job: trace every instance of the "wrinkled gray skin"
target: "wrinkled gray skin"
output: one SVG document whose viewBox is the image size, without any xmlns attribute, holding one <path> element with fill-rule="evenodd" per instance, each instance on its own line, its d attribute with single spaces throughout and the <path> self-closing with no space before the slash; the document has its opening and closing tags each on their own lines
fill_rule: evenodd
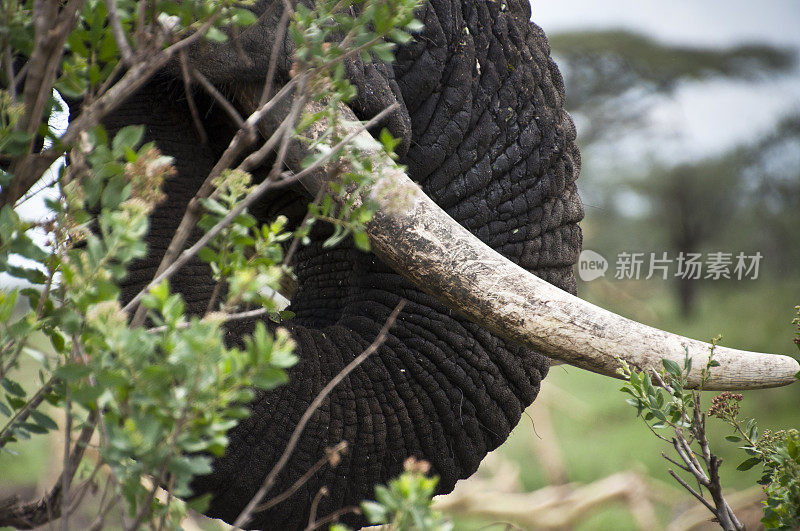
<svg viewBox="0 0 800 531">
<path fill-rule="evenodd" d="M 300 416 L 322 387 L 371 342 L 400 298 L 409 300 L 383 347 L 335 389 L 307 426 L 299 445 L 267 498 L 286 490 L 323 455 L 324 449 L 346 439 L 351 449 L 337 468 L 325 467 L 283 504 L 255 516 L 249 526 L 270 529 L 304 528 L 312 500 L 323 485 L 331 492 L 318 505 L 317 518 L 372 497 L 374 486 L 398 475 L 408 455 L 427 460 L 440 477 L 439 492 L 449 492 L 457 480 L 473 474 L 485 454 L 502 443 L 536 396 L 549 361 L 535 352 L 506 342 L 454 313 L 412 285 L 372 255 L 356 251 L 348 241 L 334 249 L 322 249 L 320 232 L 293 260 L 299 286 L 290 306 L 297 316 L 288 323 L 301 360 L 291 372 L 289 384 L 259 396 L 251 405 L 252 415 L 231 432 L 227 454 L 214 462 L 214 472 L 193 482 L 196 493 L 214 493 L 208 514 L 232 521 L 251 498 L 279 456 Z M 542 30 L 531 23 L 528 1 L 428 0 L 417 13 L 425 28 L 410 45 L 399 48 L 395 65 L 350 63 L 346 71 L 360 93 L 351 106 L 365 120 L 396 101 L 401 107 L 385 125 L 403 141 L 400 151 L 412 179 L 456 220 L 510 260 L 569 292 L 576 291 L 572 268 L 580 249 L 582 208 L 574 185 L 581 165 L 572 121 L 563 108 L 563 83 Z M 179 175 L 166 183 L 167 200 L 154 212 L 149 236 L 150 256 L 133 267 L 122 291 L 127 300 L 151 278 L 187 204 L 235 131 L 224 114 L 199 88 L 195 93 L 209 142 L 202 145 L 193 126 L 177 67 L 170 67 L 129 100 L 105 124 L 111 131 L 128 124 L 146 123 L 147 137 L 175 159 Z M 242 33 L 237 46 L 199 46 L 191 52 L 191 62 L 226 93 L 231 93 L 239 82 L 264 80 L 281 6 L 262 1 L 255 9 L 263 16 L 260 24 Z M 171 288 L 182 293 L 192 311 L 202 312 L 214 286 L 206 266 L 195 260 L 174 277 Z M 250 211 L 265 222 L 282 212 L 297 224 L 310 198 L 299 188 L 267 198 Z M 279 62 L 279 82 L 287 81 L 291 48 L 284 43 Z M 253 322 L 236 322 L 227 329 L 231 343 L 253 328 Z M 352 515 L 344 518 L 350 525 L 364 522 Z"/>
</svg>

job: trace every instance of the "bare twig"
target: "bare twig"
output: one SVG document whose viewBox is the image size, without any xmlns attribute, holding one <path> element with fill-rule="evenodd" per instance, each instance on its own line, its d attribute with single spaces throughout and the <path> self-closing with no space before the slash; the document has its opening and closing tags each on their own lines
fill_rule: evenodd
<svg viewBox="0 0 800 531">
<path fill-rule="evenodd" d="M 16 103 L 17 98 L 15 77 L 12 53 L 10 46 L 5 46 L 3 53 L 3 63 L 8 84 L 8 91 L 11 98 L 11 104 Z"/>
<path fill-rule="evenodd" d="M 200 139 L 200 143 L 204 145 L 208 143 L 208 138 L 204 128 L 192 93 L 191 84 L 191 79 L 189 69 L 188 60 L 185 49 L 178 54 L 181 68 L 182 78 L 186 99 L 194 125 Z"/>
<path fill-rule="evenodd" d="M 70 461 L 71 457 L 70 443 L 72 434 L 72 425 L 71 396 L 69 386 L 66 386 L 65 403 L 65 438 L 64 445 L 62 470 L 69 470 L 71 465 Z M 62 473 L 61 480 L 61 485 L 62 491 L 61 502 L 62 512 L 61 525 L 62 531 L 69 531 L 69 490 L 72 477 Z"/>
<path fill-rule="evenodd" d="M 324 517 L 309 524 L 304 531 L 311 531 L 327 524 L 335 521 L 342 516 L 349 513 L 360 514 L 361 512 L 360 508 L 356 506 L 348 506 L 332 512 Z"/>
<path fill-rule="evenodd" d="M 105 0 L 106 9 L 111 30 L 121 57 L 124 63 L 129 64 L 133 61 L 133 53 L 128 42 L 121 24 L 115 1 L 113 0 Z"/>
<path fill-rule="evenodd" d="M 233 525 L 240 528 L 249 520 L 252 513 L 272 487 L 277 476 L 287 463 L 296 446 L 305 427 L 315 412 L 324 401 L 333 389 L 382 345 L 386 338 L 389 330 L 396 320 L 398 315 L 406 303 L 405 298 L 399 302 L 386 321 L 373 342 L 358 356 L 347 365 L 322 389 L 306 410 L 292 434 L 283 453 L 266 477 L 262 485 L 235 521 Z"/>
<path fill-rule="evenodd" d="M 256 512 L 262 512 L 281 503 L 287 499 L 303 485 L 320 469 L 326 464 L 330 462 L 333 458 L 330 454 L 340 454 L 346 451 L 348 445 L 346 441 L 342 441 L 334 447 L 326 450 L 326 455 L 318 460 L 308 471 L 291 486 L 283 492 L 260 505 L 256 508 Z"/>
<path fill-rule="evenodd" d="M 324 486 L 319 489 L 319 490 L 313 499 L 310 507 L 308 523 L 306 528 L 306 530 L 311 529 L 316 519 L 316 516 L 318 505 L 323 497 L 329 496 L 329 490 Z"/>
<path fill-rule="evenodd" d="M 233 121 L 237 128 L 242 128 L 245 122 L 237 110 L 225 96 L 217 90 L 214 86 L 201 72 L 196 69 L 192 69 L 192 76 L 202 87 L 208 94 L 212 96 L 215 100 L 225 111 Z"/>
<path fill-rule="evenodd" d="M 264 86 L 259 103 L 261 106 L 269 99 L 274 82 L 278 56 L 283 47 L 286 29 L 288 26 L 288 19 L 294 11 L 294 9 L 289 0 L 283 0 L 284 10 L 278 25 L 276 37 L 274 42 Z"/>
</svg>

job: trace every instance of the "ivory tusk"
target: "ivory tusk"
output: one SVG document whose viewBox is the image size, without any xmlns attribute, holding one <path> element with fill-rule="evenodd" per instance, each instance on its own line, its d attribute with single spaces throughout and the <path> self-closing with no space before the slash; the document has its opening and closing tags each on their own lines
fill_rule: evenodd
<svg viewBox="0 0 800 531">
<path fill-rule="evenodd" d="M 380 206 L 368 228 L 372 249 L 383 261 L 418 287 L 453 309 L 501 337 L 527 345 L 554 359 L 601 374 L 618 378 L 619 358 L 640 369 L 661 368 L 661 359 L 670 359 L 682 366 L 686 354 L 694 359 L 688 379 L 689 387 L 698 387 L 710 353 L 710 344 L 657 329 L 622 317 L 569 294 L 516 265 L 489 247 L 450 217 L 396 166 L 372 137 L 365 130 L 355 139 L 382 167 L 382 175 L 370 193 Z M 720 366 L 713 368 L 704 389 L 739 390 L 782 386 L 795 382 L 800 364 L 789 356 L 752 352 L 717 346 L 713 356 Z M 251 112 L 258 107 L 259 86 L 238 90 L 239 103 Z M 313 194 L 328 184 L 326 167 L 302 180 L 303 185 Z M 296 170 L 307 153 L 304 142 L 293 142 L 287 157 L 287 164 Z M 325 123 L 316 123 L 302 134 L 315 139 L 325 131 Z M 358 120 L 344 105 L 342 111 L 350 123 L 344 125 L 351 132 L 358 128 Z M 274 116 L 261 123 L 266 130 L 275 130 Z M 321 103 L 308 103 L 305 111 L 319 112 Z"/>
</svg>

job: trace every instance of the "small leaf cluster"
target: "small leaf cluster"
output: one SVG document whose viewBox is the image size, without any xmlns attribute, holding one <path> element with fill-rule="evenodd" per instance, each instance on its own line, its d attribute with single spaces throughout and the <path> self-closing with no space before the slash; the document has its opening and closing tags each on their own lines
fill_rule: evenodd
<svg viewBox="0 0 800 531">
<path fill-rule="evenodd" d="M 380 485 L 375 488 L 376 501 L 368 501 L 362 502 L 363 513 L 371 524 L 390 524 L 392 528 L 401 531 L 411 530 L 434 531 L 448 531 L 452 529 L 452 523 L 443 519 L 439 513 L 432 510 L 432 500 L 438 481 L 438 476 L 428 477 L 430 465 L 426 462 L 410 458 L 405 461 L 405 471 L 386 486 Z"/>
<path fill-rule="evenodd" d="M 669 386 L 654 385 L 652 378 L 647 372 L 632 370 L 627 362 L 620 359 L 621 367 L 618 371 L 628 382 L 619 390 L 632 396 L 625 400 L 637 410 L 637 416 L 641 416 L 654 429 L 673 427 L 685 428 L 690 426 L 690 420 L 687 411 L 695 405 L 695 397 L 691 392 L 686 390 L 686 379 L 692 367 L 692 359 L 687 356 L 684 361 L 683 369 L 674 361 L 667 359 L 662 360 L 663 369 L 660 374 L 662 380 Z"/>
<path fill-rule="evenodd" d="M 737 466 L 737 470 L 745 471 L 762 464 L 762 474 L 758 482 L 762 486 L 767 497 L 763 507 L 764 515 L 761 521 L 766 529 L 779 529 L 786 530 L 800 528 L 800 432 L 796 429 L 782 430 L 775 432 L 766 429 L 760 436 L 755 419 L 740 420 L 738 416 L 742 395 L 728 392 L 724 392 L 713 399 L 709 414 L 726 422 L 732 427 L 734 433 L 724 438 L 730 442 L 737 444 L 749 457 Z"/>
<path fill-rule="evenodd" d="M 760 481 L 764 486 L 767 499 L 764 503 L 764 516 L 761 521 L 767 529 L 780 529 L 784 530 L 800 528 L 800 433 L 796 428 L 780 432 L 771 438 L 762 437 L 758 446 L 764 457 L 764 475 Z"/>
<path fill-rule="evenodd" d="M 393 49 L 396 43 L 408 43 L 412 38 L 411 33 L 421 30 L 423 26 L 413 15 L 419 0 L 389 0 L 380 2 L 367 0 L 316 0 L 313 10 L 299 3 L 289 31 L 296 48 L 293 73 L 306 72 L 309 76 L 308 91 L 313 99 L 326 103 L 322 111 L 304 114 L 295 129 L 297 135 L 314 123 L 324 119 L 328 129 L 309 145 L 310 154 L 302 163 L 306 168 L 330 152 L 342 139 L 339 105 L 351 101 L 358 92 L 345 76 L 344 59 L 356 55 L 366 62 L 376 59 L 388 62 L 394 61 Z M 341 152 L 334 154 L 346 163 L 341 168 L 339 182 L 331 187 L 330 194 L 310 206 L 310 218 L 297 235 L 306 243 L 314 221 L 319 220 L 334 224 L 333 234 L 326 239 L 323 246 L 332 247 L 352 234 L 355 246 L 364 251 L 370 250 L 365 225 L 372 217 L 377 206 L 373 200 L 355 201 L 356 196 L 368 197 L 366 193 L 381 175 L 381 165 L 368 154 L 374 145 L 360 146 L 357 141 L 341 147 Z M 399 142 L 384 129 L 380 136 L 380 142 L 386 152 L 391 154 Z"/>
<path fill-rule="evenodd" d="M 291 337 L 282 329 L 273 338 L 261 323 L 242 349 L 226 347 L 220 322 L 212 318 L 187 317 L 181 296 L 170 293 L 166 281 L 150 291 L 143 301 L 151 321 L 161 329 L 157 333 L 143 328 L 131 328 L 115 300 L 97 304 L 89 309 L 81 336 L 81 356 L 57 369 L 56 375 L 70 384 L 71 400 L 89 410 L 101 410 L 103 414 L 103 443 L 100 450 L 104 462 L 112 467 L 120 483 L 131 515 L 143 510 L 143 504 L 152 503 L 148 491 L 140 482 L 141 476 L 150 475 L 176 496 L 187 496 L 190 479 L 196 475 L 210 472 L 211 455 L 221 456 L 228 443 L 226 432 L 250 413 L 244 405 L 253 399 L 253 386 L 270 390 L 288 380 L 285 370 L 296 362 Z"/>
<path fill-rule="evenodd" d="M 726 436 L 726 440 L 733 443 L 742 444 L 741 449 L 750 456 L 737 466 L 737 470 L 745 471 L 762 464 L 762 474 L 758 482 L 763 487 L 767 498 L 763 503 L 764 516 L 761 521 L 767 529 L 777 529 L 786 530 L 800 528 L 800 432 L 796 429 L 782 430 L 775 432 L 766 429 L 760 437 L 754 418 L 741 423 L 735 416 L 725 418 L 737 434 Z"/>
<path fill-rule="evenodd" d="M 272 294 L 278 291 L 281 277 L 288 272 L 284 264 L 284 250 L 282 244 L 292 237 L 291 232 L 286 231 L 287 217 L 279 216 L 270 223 L 258 227 L 256 217 L 245 211 L 234 218 L 233 222 L 227 226 L 197 255 L 209 264 L 215 281 L 227 283 L 227 298 L 222 307 L 222 311 L 229 311 L 243 304 L 254 304 L 269 309 L 274 319 L 281 320 Z M 207 231 L 220 222 L 251 190 L 251 175 L 241 170 L 226 170 L 216 182 L 216 191 L 214 196 L 201 200 L 206 211 L 198 225 Z M 213 299 L 208 310 L 216 310 Z"/>
</svg>

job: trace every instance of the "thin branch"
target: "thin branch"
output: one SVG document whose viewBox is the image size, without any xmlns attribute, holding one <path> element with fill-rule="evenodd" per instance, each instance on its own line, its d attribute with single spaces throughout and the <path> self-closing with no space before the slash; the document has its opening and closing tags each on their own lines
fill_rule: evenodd
<svg viewBox="0 0 800 531">
<path fill-rule="evenodd" d="M 349 513 L 360 514 L 361 511 L 359 507 L 355 506 L 348 506 L 334 511 L 323 518 L 314 522 L 307 527 L 305 531 L 312 531 L 322 526 L 335 521 L 343 515 Z"/>
<path fill-rule="evenodd" d="M 306 410 L 292 434 L 283 453 L 266 477 L 262 485 L 234 522 L 234 527 L 240 528 L 249 520 L 252 513 L 272 487 L 277 476 L 287 463 L 295 448 L 305 427 L 313 415 L 334 388 L 381 346 L 385 340 L 389 331 L 406 302 L 403 298 L 391 313 L 373 342 L 358 356 L 354 359 L 337 374 L 319 393 Z"/>
<path fill-rule="evenodd" d="M 683 470 L 688 473 L 692 474 L 692 471 L 684 465 L 681 464 L 677 461 L 668 456 L 666 453 L 662 452 L 661 454 L 663 458 L 671 463 L 677 467 Z"/>
<path fill-rule="evenodd" d="M 288 0 L 284 0 L 284 10 L 278 24 L 277 32 L 272 51 L 270 56 L 270 60 L 264 86 L 259 103 L 261 106 L 269 99 L 272 88 L 274 82 L 278 56 L 283 47 L 286 29 L 288 26 L 288 19 L 295 10 Z"/>
<path fill-rule="evenodd" d="M 72 423 L 71 396 L 69 386 L 66 386 L 65 403 L 65 435 L 62 470 L 69 470 L 71 463 L 71 457 L 70 442 L 72 434 Z M 72 477 L 62 473 L 61 482 L 62 493 L 61 500 L 62 515 L 61 522 L 62 531 L 69 531 L 69 490 Z"/>
<path fill-rule="evenodd" d="M 30 398 L 23 408 L 18 411 L 6 424 L 2 431 L 0 431 L 0 447 L 5 445 L 10 432 L 13 427 L 19 423 L 23 422 L 28 418 L 32 411 L 36 409 L 42 402 L 47 394 L 51 391 L 57 382 L 57 378 L 52 377 Z"/>
<path fill-rule="evenodd" d="M 26 155 L 20 159 L 13 171 L 15 177 L 11 185 L 0 193 L 0 205 L 13 204 L 38 181 L 44 171 L 56 160 L 63 155 L 65 145 L 71 145 L 78 140 L 79 135 L 99 123 L 101 119 L 125 101 L 148 81 L 150 77 L 162 68 L 181 50 L 191 45 L 202 37 L 219 17 L 220 12 L 218 9 L 196 32 L 151 57 L 144 58 L 130 67 L 120 80 L 108 89 L 105 93 L 83 109 L 78 117 L 72 121 L 64 134 L 54 146 L 40 153 Z M 29 75 L 26 79 L 26 90 L 30 82 L 36 84 L 36 90 L 42 90 L 44 79 L 34 80 Z M 51 97 L 49 88 L 46 97 Z M 48 86 L 52 88 L 52 79 Z"/>
<path fill-rule="evenodd" d="M 708 501 L 699 494 L 684 480 L 676 473 L 670 469 L 668 471 L 673 478 L 686 490 L 696 498 L 714 514 L 718 514 L 716 508 L 711 505 Z"/>
<path fill-rule="evenodd" d="M 269 189 L 286 183 L 279 183 L 266 179 L 257 186 L 227 214 L 224 218 L 208 231 L 191 247 L 183 251 L 177 259 L 166 267 L 162 273 L 157 275 L 122 309 L 128 313 L 139 303 L 141 299 L 150 289 L 171 276 L 176 272 L 220 232 L 262 195 Z M 299 111 L 299 104 L 304 98 L 300 97 L 295 100 L 295 104 L 291 114 L 296 116 Z M 161 260 L 163 265 L 166 260 Z"/>
<path fill-rule="evenodd" d="M 329 496 L 329 491 L 327 487 L 323 486 L 319 490 L 313 499 L 310 507 L 308 523 L 306 528 L 306 530 L 311 529 L 316 519 L 316 514 L 318 507 L 318 505 L 323 497 Z"/>
<path fill-rule="evenodd" d="M 208 142 L 208 138 L 202 123 L 191 89 L 191 80 L 186 52 L 184 48 L 179 54 L 179 60 L 186 99 L 195 128 L 199 136 L 201 144 L 206 145 Z"/>
<path fill-rule="evenodd" d="M 332 461 L 331 453 L 338 454 L 345 452 L 348 446 L 347 441 L 341 441 L 334 447 L 330 449 L 330 453 L 321 458 L 302 476 L 295 483 L 280 494 L 260 505 L 255 510 L 255 512 L 262 512 L 281 503 L 287 499 L 303 485 L 320 469 L 326 464 Z"/>
<path fill-rule="evenodd" d="M 8 83 L 8 89 L 12 104 L 16 103 L 17 97 L 15 77 L 13 59 L 10 46 L 6 46 L 3 54 L 3 58 L 5 73 Z"/>
<path fill-rule="evenodd" d="M 383 110 L 370 120 L 354 130 L 349 134 L 340 142 L 333 147 L 321 157 L 316 160 L 313 164 L 298 173 L 284 173 L 285 177 L 281 182 L 284 183 L 299 180 L 314 172 L 321 167 L 343 147 L 351 142 L 357 136 L 374 125 L 378 123 L 387 115 L 399 107 L 399 103 L 394 103 Z"/>
<path fill-rule="evenodd" d="M 221 94 L 208 79 L 197 69 L 192 69 L 192 76 L 208 94 L 212 96 L 233 121 L 237 128 L 242 128 L 245 122 L 237 110 L 225 96 Z"/>
<path fill-rule="evenodd" d="M 124 63 L 129 64 L 133 61 L 133 53 L 128 42 L 123 29 L 121 23 L 117 9 L 115 0 L 105 0 L 106 9 L 111 30 L 122 59 Z"/>
<path fill-rule="evenodd" d="M 149 290 L 174 274 L 205 246 L 212 239 L 269 189 L 285 187 L 312 173 L 317 169 L 322 166 L 342 148 L 365 130 L 381 120 L 399 105 L 395 103 L 379 113 L 373 118 L 356 129 L 307 168 L 296 174 L 285 174 L 284 178 L 277 180 L 267 178 L 258 185 L 220 221 L 200 238 L 195 244 L 182 252 L 174 262 L 170 263 L 161 273 L 156 276 L 126 304 L 122 311 L 129 312 L 138 305 L 142 298 Z M 279 167 L 288 145 L 289 138 L 286 134 L 276 161 L 276 167 Z M 303 98 L 300 97 L 293 102 L 293 107 L 290 116 L 296 116 Z M 139 319 L 132 320 L 132 325 L 137 326 L 143 322 L 144 318 L 143 310 Z M 165 256 L 160 265 L 167 264 Z M 176 237 L 180 231 L 179 226 Z M 170 245 L 175 241 L 175 236 Z"/>
<path fill-rule="evenodd" d="M 273 98 L 250 115 L 243 126 L 234 136 L 224 152 L 189 203 L 182 219 L 156 271 L 156 277 L 162 274 L 177 260 L 201 213 L 201 200 L 212 195 L 214 188 L 214 181 L 225 169 L 229 168 L 246 146 L 250 145 L 257 123 L 276 105 L 286 96 L 294 90 L 296 85 L 304 87 L 306 78 L 301 74 L 284 86 Z M 142 309 L 137 309 L 132 320 L 132 325 L 137 325 L 142 323 L 144 319 L 144 313 Z M 126 305 L 126 312 L 136 307 L 136 303 Z M 286 122 L 290 121 L 287 115 Z M 275 131 L 273 135 L 279 133 Z"/>
</svg>

